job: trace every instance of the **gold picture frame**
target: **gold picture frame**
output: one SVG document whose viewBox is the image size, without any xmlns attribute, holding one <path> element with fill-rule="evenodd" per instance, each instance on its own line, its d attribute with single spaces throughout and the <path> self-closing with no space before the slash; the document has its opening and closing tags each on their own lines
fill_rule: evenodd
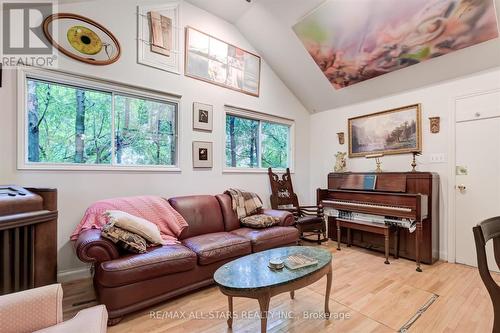
<svg viewBox="0 0 500 333">
<path fill-rule="evenodd" d="M 349 157 L 363 157 L 376 154 L 391 155 L 395 154 L 422 153 L 422 117 L 421 104 L 410 105 L 366 115 L 355 117 L 348 119 L 349 151 Z"/>
</svg>

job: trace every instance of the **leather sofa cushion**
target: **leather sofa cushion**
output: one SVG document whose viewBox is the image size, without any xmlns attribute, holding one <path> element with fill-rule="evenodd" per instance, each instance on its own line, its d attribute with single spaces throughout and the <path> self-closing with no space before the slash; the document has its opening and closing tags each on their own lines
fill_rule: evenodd
<svg viewBox="0 0 500 333">
<path fill-rule="evenodd" d="M 168 245 L 157 247 L 149 248 L 146 253 L 129 255 L 117 259 L 104 262 L 99 265 L 96 271 L 96 277 L 99 284 L 108 287 L 114 287 L 133 283 L 161 276 L 190 270 L 195 268 L 197 259 L 196 254 L 186 247 L 180 244 L 178 245 Z"/>
<path fill-rule="evenodd" d="M 296 243 L 299 239 L 299 231 L 294 227 L 285 227 L 278 226 L 262 229 L 240 228 L 230 232 L 233 234 L 244 237 L 250 240 L 252 245 L 252 252 L 258 252 L 272 248 Z"/>
<path fill-rule="evenodd" d="M 251 247 L 250 240 L 228 232 L 220 232 L 216 233 L 211 233 L 193 237 L 183 240 L 183 244 L 197 254 L 199 265 L 206 265 L 229 258 L 242 256 L 251 253 L 252 248 Z"/>
<path fill-rule="evenodd" d="M 182 215 L 189 225 L 180 236 L 179 239 L 183 239 L 209 233 L 220 232 L 224 232 L 224 224 L 220 206 L 218 200 L 213 195 L 196 195 L 192 196 L 176 197 L 168 199 L 174 209 Z"/>
<path fill-rule="evenodd" d="M 231 231 L 240 228 L 240 222 L 236 214 L 232 208 L 232 200 L 229 194 L 220 194 L 215 196 L 219 202 L 223 216 L 224 223 L 225 227 L 225 231 Z"/>
</svg>

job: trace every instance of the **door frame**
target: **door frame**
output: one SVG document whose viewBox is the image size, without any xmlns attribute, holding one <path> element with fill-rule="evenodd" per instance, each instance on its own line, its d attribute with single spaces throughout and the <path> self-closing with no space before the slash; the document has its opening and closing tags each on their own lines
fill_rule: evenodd
<svg viewBox="0 0 500 333">
<path fill-rule="evenodd" d="M 495 89 L 481 90 L 477 90 L 476 92 L 457 95 L 449 101 L 450 105 L 449 109 L 452 111 L 449 115 L 450 127 L 449 125 L 450 133 L 450 138 L 448 148 L 449 163 L 448 184 L 448 210 L 447 208 L 448 222 L 447 261 L 452 263 L 456 263 L 456 184 L 456 120 L 457 102 L 463 99 L 500 92 L 500 88 L 493 88 Z"/>
</svg>

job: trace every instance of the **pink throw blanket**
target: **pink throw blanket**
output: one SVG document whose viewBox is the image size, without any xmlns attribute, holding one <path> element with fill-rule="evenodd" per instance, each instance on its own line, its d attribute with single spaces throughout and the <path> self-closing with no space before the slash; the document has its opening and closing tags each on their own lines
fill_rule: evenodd
<svg viewBox="0 0 500 333">
<path fill-rule="evenodd" d="M 116 198 L 98 201 L 91 205 L 86 211 L 84 216 L 69 239 L 76 240 L 81 232 L 93 228 L 101 230 L 104 225 L 108 222 L 107 218 L 102 214 L 109 210 L 119 210 L 150 221 L 158 226 L 162 237 L 166 244 L 176 244 L 181 233 L 188 225 L 184 218 L 169 204 L 167 200 L 157 196 L 138 196 L 130 197 Z"/>
</svg>

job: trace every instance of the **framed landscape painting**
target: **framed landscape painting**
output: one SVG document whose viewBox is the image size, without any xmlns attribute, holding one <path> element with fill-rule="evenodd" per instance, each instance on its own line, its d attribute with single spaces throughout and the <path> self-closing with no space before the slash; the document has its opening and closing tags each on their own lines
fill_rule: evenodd
<svg viewBox="0 0 500 333">
<path fill-rule="evenodd" d="M 421 152 L 422 148 L 422 143 L 421 104 L 417 104 L 408 106 L 348 119 L 349 133 L 349 157 L 362 157 L 375 154 L 400 154 L 417 152 Z"/>
<path fill-rule="evenodd" d="M 312 58 L 335 89 L 341 89 L 360 82 L 452 53 L 495 38 L 499 36 L 494 0 L 369 0 L 343 1 L 329 0 L 298 22 L 293 28 L 296 34 Z"/>
<path fill-rule="evenodd" d="M 221 40 L 191 27 L 186 27 L 185 64 L 185 75 L 189 77 L 197 79 L 254 96 L 259 97 L 260 82 L 261 58 L 257 55 Z"/>
</svg>

